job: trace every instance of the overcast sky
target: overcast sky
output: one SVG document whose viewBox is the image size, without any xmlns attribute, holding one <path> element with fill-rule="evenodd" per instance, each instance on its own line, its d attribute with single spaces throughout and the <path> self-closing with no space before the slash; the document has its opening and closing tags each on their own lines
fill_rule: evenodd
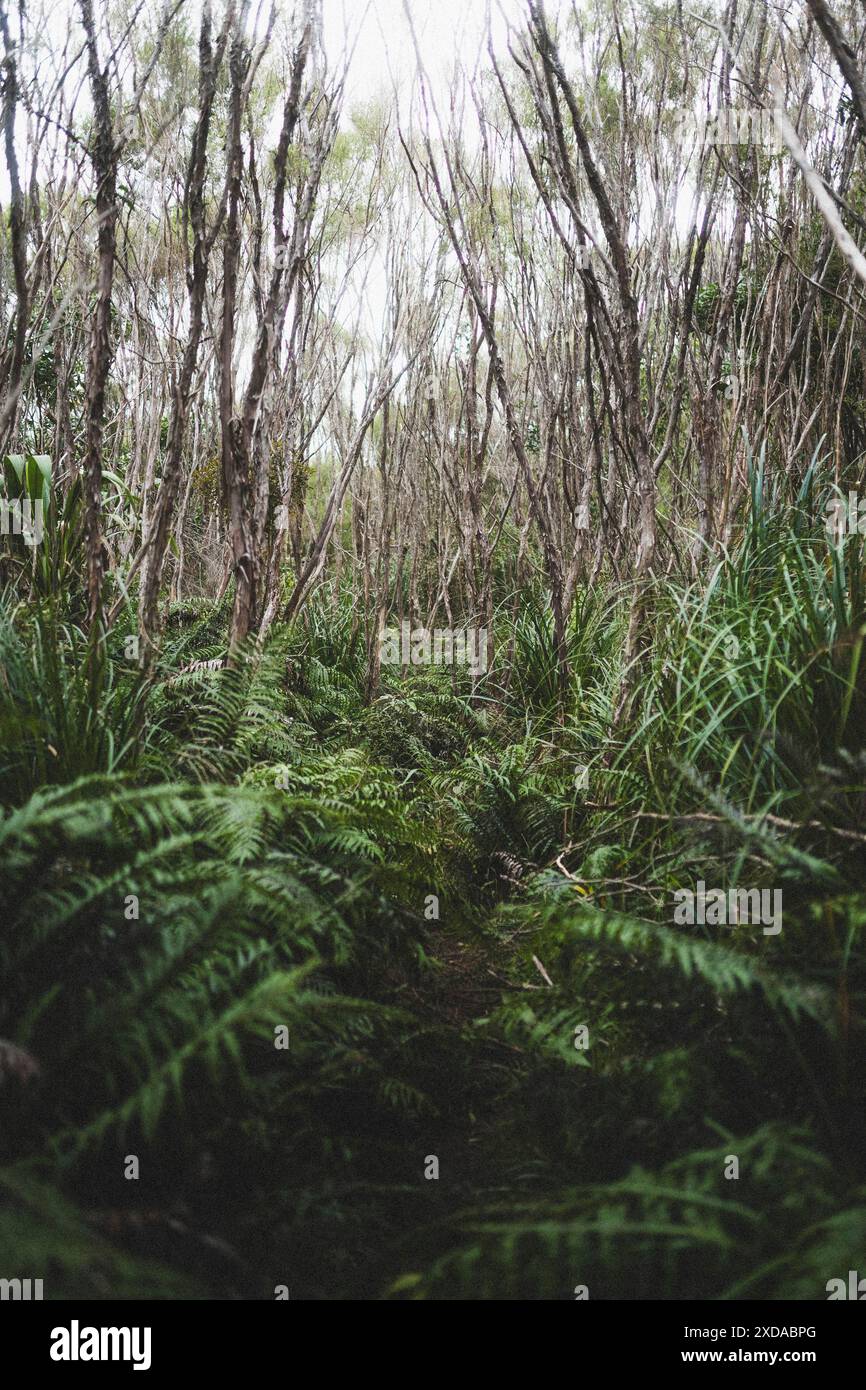
<svg viewBox="0 0 866 1390">
<path fill-rule="evenodd" d="M 395 81 L 405 89 L 412 81 L 417 62 L 402 0 L 324 0 L 324 36 L 327 53 L 334 61 L 343 50 L 346 33 L 358 39 L 349 74 L 347 107 L 370 98 L 383 90 L 390 91 Z M 427 75 L 438 85 L 444 86 L 449 72 L 458 56 L 465 68 L 471 69 L 482 47 L 488 11 L 497 49 L 504 38 L 508 21 L 519 22 L 526 14 L 526 0 L 437 0 L 409 0 L 412 18 Z M 558 8 L 555 0 L 547 6 L 551 14 Z"/>
</svg>

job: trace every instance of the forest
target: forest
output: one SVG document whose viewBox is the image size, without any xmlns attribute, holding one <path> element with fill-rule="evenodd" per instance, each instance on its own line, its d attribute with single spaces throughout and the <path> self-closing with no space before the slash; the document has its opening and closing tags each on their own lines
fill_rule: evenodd
<svg viewBox="0 0 866 1390">
<path fill-rule="evenodd" d="M 866 14 L 848 0 L 60 0 L 0 0 L 0 1277 L 41 1279 L 45 1300 L 823 1300 L 849 1297 L 848 1276 L 866 1263 Z"/>
</svg>

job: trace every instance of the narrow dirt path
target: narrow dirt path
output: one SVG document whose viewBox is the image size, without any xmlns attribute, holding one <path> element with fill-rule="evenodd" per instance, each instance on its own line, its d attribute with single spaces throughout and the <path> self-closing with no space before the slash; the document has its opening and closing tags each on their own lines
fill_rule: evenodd
<svg viewBox="0 0 866 1390">
<path fill-rule="evenodd" d="M 428 953 L 435 963 L 412 994 L 412 1006 L 420 1014 L 460 1028 L 485 1014 L 499 1002 L 504 986 L 493 977 L 490 953 L 483 941 L 466 941 L 454 933 L 443 930 L 427 942 Z"/>
</svg>

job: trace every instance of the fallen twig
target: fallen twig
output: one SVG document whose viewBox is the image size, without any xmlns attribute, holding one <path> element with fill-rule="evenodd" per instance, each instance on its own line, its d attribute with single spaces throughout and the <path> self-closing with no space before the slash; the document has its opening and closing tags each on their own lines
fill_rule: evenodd
<svg viewBox="0 0 866 1390">
<path fill-rule="evenodd" d="M 542 977 L 551 988 L 554 987 L 553 982 L 550 977 L 544 966 L 534 954 L 532 960 Z"/>
</svg>

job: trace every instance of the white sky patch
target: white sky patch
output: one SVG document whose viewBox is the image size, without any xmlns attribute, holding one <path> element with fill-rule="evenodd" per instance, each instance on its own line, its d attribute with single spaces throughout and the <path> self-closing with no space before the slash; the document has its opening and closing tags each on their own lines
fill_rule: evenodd
<svg viewBox="0 0 866 1390">
<path fill-rule="evenodd" d="M 357 37 L 348 77 L 346 112 L 356 103 L 393 92 L 395 85 L 404 92 L 415 82 L 416 56 L 403 0 L 323 0 L 323 39 L 328 56 L 333 62 L 346 47 L 346 36 Z M 485 0 L 410 0 L 410 11 L 423 62 L 438 101 L 447 94 L 450 78 L 457 61 L 468 71 L 473 70 L 486 45 L 488 18 L 497 51 L 503 51 L 508 20 L 515 25 L 526 21 L 525 0 L 502 0 L 490 7 Z"/>
</svg>

